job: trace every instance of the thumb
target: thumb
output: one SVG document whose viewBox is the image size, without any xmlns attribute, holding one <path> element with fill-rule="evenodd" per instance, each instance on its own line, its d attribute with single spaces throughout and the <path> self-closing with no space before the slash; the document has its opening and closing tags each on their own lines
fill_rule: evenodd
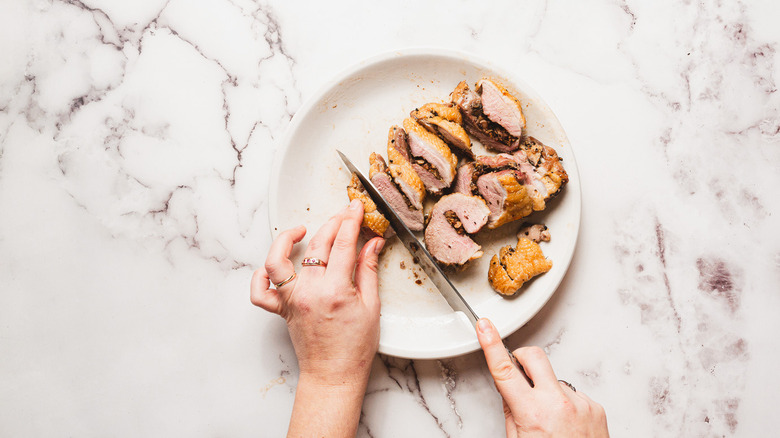
<svg viewBox="0 0 780 438">
<path fill-rule="evenodd" d="M 514 411 L 521 403 L 522 398 L 527 396 L 531 390 L 530 384 L 511 360 L 498 332 L 492 322 L 485 317 L 478 321 L 477 332 L 478 340 L 484 352 L 488 367 L 498 390 L 510 408 Z"/>
<path fill-rule="evenodd" d="M 379 255 L 386 241 L 380 237 L 376 237 L 367 242 L 362 249 L 359 255 L 355 275 L 355 284 L 361 295 L 366 302 L 371 305 L 378 305 L 379 301 L 378 292 L 378 261 Z"/>
</svg>

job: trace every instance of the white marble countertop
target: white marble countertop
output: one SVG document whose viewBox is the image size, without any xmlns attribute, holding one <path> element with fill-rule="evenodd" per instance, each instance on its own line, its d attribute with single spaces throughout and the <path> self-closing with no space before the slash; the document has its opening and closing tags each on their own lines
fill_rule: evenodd
<svg viewBox="0 0 780 438">
<path fill-rule="evenodd" d="M 247 0 L 6 0 L 0 7 L 0 432 L 4 436 L 281 436 L 285 432 L 296 382 L 296 361 L 283 321 L 249 305 L 248 282 L 270 243 L 267 209 L 268 172 L 278 139 L 303 101 L 340 70 L 376 53 L 412 46 L 440 47 L 474 53 L 518 74 L 548 101 L 567 131 L 578 160 L 583 196 L 582 229 L 571 269 L 552 299 L 532 321 L 507 339 L 510 346 L 538 344 L 546 349 L 558 374 L 606 406 L 612 436 L 768 436 L 780 427 L 779 359 L 780 212 L 780 55 L 780 8 L 775 1 L 503 1 L 486 8 L 475 2 L 258 2 Z M 448 360 L 410 360 L 379 356 L 375 362 L 359 431 L 361 437 L 431 436 L 444 437 L 503 436 L 501 403 L 479 353 Z"/>
</svg>

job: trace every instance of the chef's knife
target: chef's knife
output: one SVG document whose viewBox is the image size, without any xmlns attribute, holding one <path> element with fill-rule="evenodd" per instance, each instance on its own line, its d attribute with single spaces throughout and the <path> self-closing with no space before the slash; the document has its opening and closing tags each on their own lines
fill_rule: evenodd
<svg viewBox="0 0 780 438">
<path fill-rule="evenodd" d="M 413 234 L 371 182 L 341 151 L 337 150 L 337 152 L 350 172 L 356 175 L 379 210 L 387 219 L 401 242 L 412 255 L 446 300 L 453 310 L 463 312 L 471 323 L 476 328 L 479 318 L 471 307 L 455 287 L 432 256 Z M 522 371 L 521 367 L 510 350 L 505 346 L 513 363 Z"/>
</svg>

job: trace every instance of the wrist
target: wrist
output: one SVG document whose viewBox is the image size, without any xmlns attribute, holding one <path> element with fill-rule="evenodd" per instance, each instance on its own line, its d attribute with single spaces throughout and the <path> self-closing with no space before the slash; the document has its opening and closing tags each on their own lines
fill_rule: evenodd
<svg viewBox="0 0 780 438">
<path fill-rule="evenodd" d="M 333 364 L 323 363 L 308 364 L 300 366 L 299 386 L 303 384 L 309 387 L 321 389 L 319 390 L 344 394 L 351 393 L 356 393 L 362 395 L 365 391 L 369 379 L 371 363 L 366 364 L 356 364 L 346 367 Z"/>
<path fill-rule="evenodd" d="M 323 377 L 319 374 L 313 374 L 301 371 L 296 391 L 295 400 L 288 433 L 288 437 L 309 436 L 316 430 L 317 436 L 340 437 L 352 437 L 356 435 L 363 401 L 367 384 L 367 378 L 357 377 L 336 379 L 332 376 Z"/>
</svg>

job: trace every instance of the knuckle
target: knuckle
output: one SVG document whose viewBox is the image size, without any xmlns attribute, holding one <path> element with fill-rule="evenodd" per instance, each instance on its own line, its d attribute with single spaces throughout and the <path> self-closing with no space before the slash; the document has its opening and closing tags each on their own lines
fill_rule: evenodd
<svg viewBox="0 0 780 438">
<path fill-rule="evenodd" d="M 311 251 L 316 251 L 323 248 L 325 246 L 324 243 L 320 237 L 314 236 L 309 243 L 308 248 Z"/>
<path fill-rule="evenodd" d="M 271 273 L 274 272 L 278 272 L 281 267 L 282 267 L 282 263 L 280 261 L 273 259 L 270 258 L 266 260 L 264 265 L 267 272 Z"/>
<path fill-rule="evenodd" d="M 351 249 L 354 249 L 354 246 L 353 242 L 352 242 L 347 239 L 343 237 L 339 237 L 334 241 L 333 248 L 334 249 L 340 251 L 347 251 Z"/>
<path fill-rule="evenodd" d="M 519 354 L 523 357 L 530 360 L 535 361 L 546 359 L 546 355 L 540 347 L 536 346 L 530 346 L 528 347 L 524 347 L 519 349 Z"/>
<path fill-rule="evenodd" d="M 508 418 L 512 416 L 513 415 L 510 407 L 505 403 L 503 406 L 503 410 L 505 418 Z"/>
<path fill-rule="evenodd" d="M 261 283 L 264 272 L 262 269 L 258 269 L 253 272 L 250 282 L 250 292 L 254 292 L 257 288 L 259 288 Z"/>
<path fill-rule="evenodd" d="M 376 273 L 378 272 L 378 258 L 374 257 L 366 257 L 363 261 L 363 265 L 368 269 L 373 272 Z"/>
<path fill-rule="evenodd" d="M 514 366 L 511 362 L 507 360 L 508 361 L 502 361 L 490 368 L 491 374 L 495 381 L 507 381 L 511 379 L 515 370 L 514 371 Z"/>
<path fill-rule="evenodd" d="M 350 211 L 344 218 L 342 222 L 341 227 L 345 227 L 348 229 L 352 229 L 356 230 L 361 226 L 363 216 L 362 213 L 354 211 Z"/>
<path fill-rule="evenodd" d="M 257 280 L 258 278 L 258 277 L 262 276 L 263 273 L 261 269 L 257 269 L 253 272 L 252 279 L 253 282 Z"/>
</svg>

